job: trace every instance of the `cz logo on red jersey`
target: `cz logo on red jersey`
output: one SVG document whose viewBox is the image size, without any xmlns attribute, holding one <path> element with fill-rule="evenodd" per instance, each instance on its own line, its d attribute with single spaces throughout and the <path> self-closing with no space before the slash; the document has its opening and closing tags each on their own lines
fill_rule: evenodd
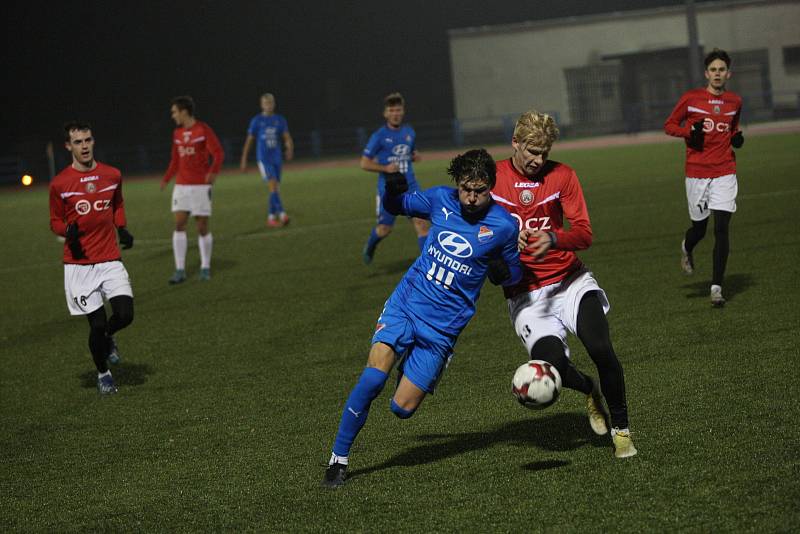
<svg viewBox="0 0 800 534">
<path fill-rule="evenodd" d="M 535 231 L 540 230 L 544 231 L 552 228 L 550 224 L 550 217 L 546 216 L 542 217 L 535 217 L 529 218 L 524 221 L 522 219 L 517 213 L 510 213 L 511 216 L 518 221 L 519 230 L 531 230 Z"/>
<path fill-rule="evenodd" d="M 87 200 L 80 200 L 75 204 L 75 208 L 76 212 L 80 215 L 85 215 L 89 213 L 93 209 L 96 211 L 102 211 L 110 209 L 111 205 L 111 200 L 107 199 L 103 200 L 97 200 L 92 203 Z"/>
<path fill-rule="evenodd" d="M 704 118 L 704 124 L 703 131 L 707 133 L 711 132 L 715 130 L 718 132 L 728 132 L 730 129 L 730 124 L 726 122 L 716 122 L 709 118 Z"/>
<path fill-rule="evenodd" d="M 195 147 L 193 146 L 178 146 L 178 150 L 180 157 L 189 156 L 190 156 L 195 154 Z"/>
</svg>

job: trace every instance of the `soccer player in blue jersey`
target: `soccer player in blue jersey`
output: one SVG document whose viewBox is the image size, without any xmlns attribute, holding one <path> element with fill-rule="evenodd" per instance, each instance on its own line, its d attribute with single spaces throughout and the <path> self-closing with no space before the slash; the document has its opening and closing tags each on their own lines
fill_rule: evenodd
<svg viewBox="0 0 800 534">
<path fill-rule="evenodd" d="M 418 191 L 418 187 L 412 162 L 419 160 L 415 145 L 416 134 L 412 127 L 403 123 L 405 112 L 405 101 L 400 93 L 392 93 L 384 98 L 384 117 L 387 123 L 372 134 L 362 154 L 360 166 L 363 170 L 378 173 L 376 205 L 377 224 L 372 230 L 363 250 L 363 259 L 366 264 L 371 263 L 378 243 L 391 233 L 395 219 L 395 215 L 385 210 L 380 200 L 385 190 L 385 174 L 398 172 L 404 174 L 408 183 L 409 191 Z M 427 221 L 418 217 L 413 217 L 412 222 L 418 237 L 418 241 L 421 251 L 427 237 L 429 228 Z"/>
<path fill-rule="evenodd" d="M 401 419 L 410 418 L 428 393 L 432 393 L 452 355 L 457 338 L 475 312 L 475 304 L 486 276 L 494 284 L 508 286 L 519 282 L 522 272 L 517 248 L 518 230 L 516 221 L 501 207 L 493 202 L 490 192 L 495 183 L 496 164 L 484 149 L 475 149 L 453 158 L 448 171 L 458 188 L 442 186 L 423 191 L 410 191 L 408 182 L 401 173 L 386 173 L 383 206 L 391 214 L 413 216 L 429 220 L 431 228 L 422 253 L 405 275 L 387 301 L 377 323 L 366 367 L 346 402 L 323 483 L 325 487 L 335 488 L 345 483 L 351 445 L 365 422 L 372 402 L 382 390 L 395 363 L 399 361 L 400 379 L 390 403 L 390 410 Z"/>
<path fill-rule="evenodd" d="M 256 141 L 256 156 L 259 169 L 263 180 L 267 182 L 270 190 L 267 225 L 271 227 L 285 226 L 289 222 L 289 218 L 284 210 L 279 193 L 283 155 L 281 149 L 281 140 L 285 150 L 285 157 L 288 162 L 293 158 L 294 144 L 288 128 L 288 123 L 282 115 L 274 113 L 275 105 L 275 97 L 269 93 L 264 93 L 260 101 L 262 112 L 252 118 L 248 128 L 248 134 L 243 148 L 240 165 L 242 171 L 246 171 L 248 154 L 252 145 Z"/>
</svg>

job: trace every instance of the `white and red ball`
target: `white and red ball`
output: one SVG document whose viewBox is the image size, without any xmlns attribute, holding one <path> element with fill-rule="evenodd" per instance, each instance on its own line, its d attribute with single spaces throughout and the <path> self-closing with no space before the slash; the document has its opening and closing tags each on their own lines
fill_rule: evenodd
<svg viewBox="0 0 800 534">
<path fill-rule="evenodd" d="M 532 360 L 518 367 L 512 381 L 512 392 L 520 403 L 527 408 L 536 409 L 543 409 L 555 403 L 559 398 L 562 382 L 560 375 L 556 368 L 549 363 L 541 360 Z"/>
</svg>

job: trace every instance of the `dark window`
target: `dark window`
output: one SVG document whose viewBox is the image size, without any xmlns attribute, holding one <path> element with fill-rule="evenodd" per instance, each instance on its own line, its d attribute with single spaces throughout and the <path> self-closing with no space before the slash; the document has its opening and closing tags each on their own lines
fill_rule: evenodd
<svg viewBox="0 0 800 534">
<path fill-rule="evenodd" d="M 796 73 L 800 72 L 800 46 L 790 46 L 786 47 L 783 47 L 783 63 L 785 68 L 788 73 Z"/>
</svg>

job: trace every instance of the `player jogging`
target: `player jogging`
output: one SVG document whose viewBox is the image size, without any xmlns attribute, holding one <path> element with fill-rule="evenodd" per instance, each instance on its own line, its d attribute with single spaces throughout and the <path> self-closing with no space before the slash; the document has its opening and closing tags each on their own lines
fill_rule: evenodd
<svg viewBox="0 0 800 534">
<path fill-rule="evenodd" d="M 374 132 L 370 137 L 361 157 L 360 166 L 363 170 L 378 173 L 376 205 L 377 224 L 372 230 L 362 253 L 364 263 L 371 264 L 378 243 L 390 234 L 394 226 L 395 216 L 384 209 L 380 200 L 385 190 L 385 174 L 398 172 L 404 174 L 411 192 L 419 190 L 413 168 L 413 162 L 419 160 L 415 144 L 416 134 L 412 127 L 403 123 L 405 112 L 405 101 L 400 93 L 391 93 L 384 98 L 384 108 L 383 115 L 386 120 L 386 124 Z M 419 247 L 422 251 L 428 234 L 429 225 L 425 220 L 415 217 L 411 219 L 417 234 Z"/>
<path fill-rule="evenodd" d="M 209 229 L 209 220 L 212 208 L 211 190 L 224 158 L 223 149 L 214 131 L 205 123 L 196 119 L 194 115 L 195 107 L 193 99 L 188 96 L 180 96 L 171 101 L 171 116 L 177 126 L 173 133 L 173 137 L 170 164 L 160 184 L 161 191 L 165 188 L 173 176 L 177 175 L 172 197 L 172 209 L 175 219 L 175 229 L 173 233 L 173 249 L 176 269 L 168 284 L 177 284 L 186 280 L 185 261 L 188 243 L 186 229 L 189 216 L 195 216 L 201 261 L 200 280 L 210 280 L 210 269 L 213 239 Z"/>
<path fill-rule="evenodd" d="M 268 183 L 270 193 L 269 198 L 267 225 L 271 227 L 286 226 L 289 222 L 289 218 L 284 209 L 279 193 L 283 157 L 280 142 L 283 141 L 287 161 L 293 159 L 294 143 L 288 129 L 288 124 L 284 116 L 274 113 L 275 105 L 275 98 L 271 93 L 266 93 L 261 96 L 260 103 L 262 112 L 252 118 L 249 125 L 247 137 L 243 148 L 240 165 L 242 171 L 247 170 L 247 159 L 251 146 L 256 142 L 256 157 L 263 180 Z"/>
<path fill-rule="evenodd" d="M 731 75 L 731 59 L 724 50 L 715 49 L 705 57 L 705 76 L 708 82 L 706 86 L 688 91 L 681 98 L 666 121 L 663 129 L 668 135 L 685 138 L 686 148 L 685 185 L 691 225 L 685 234 L 681 247 L 681 266 L 684 272 L 689 275 L 694 272 L 694 248 L 705 236 L 710 213 L 714 213 L 714 245 L 712 257 L 713 264 L 710 296 L 712 307 L 722 307 L 725 303 L 722 287 L 729 251 L 729 226 L 732 215 L 736 210 L 736 198 L 738 191 L 735 154 L 731 147 L 739 149 L 745 141 L 739 127 L 742 100 L 739 95 L 726 90 L 726 84 Z"/>
<path fill-rule="evenodd" d="M 366 367 L 350 395 L 344 408 L 323 485 L 334 488 L 345 483 L 351 445 L 366 421 L 371 403 L 381 392 L 396 361 L 400 361 L 399 370 L 400 378 L 390 404 L 391 411 L 401 419 L 410 418 L 428 393 L 432 393 L 451 357 L 457 338 L 475 312 L 475 303 L 487 274 L 494 284 L 514 284 L 520 277 L 519 255 L 517 249 L 517 228 L 513 219 L 491 200 L 490 190 L 495 180 L 495 163 L 484 149 L 469 151 L 453 159 L 448 170 L 458 188 L 442 186 L 423 191 L 407 192 L 409 185 L 401 173 L 386 174 L 383 204 L 388 213 L 414 216 L 430 220 L 432 226 L 421 255 L 409 269 L 387 301 L 377 323 Z"/>
<path fill-rule="evenodd" d="M 608 433 L 603 393 L 608 404 L 616 458 L 629 457 L 637 453 L 630 436 L 623 369 L 612 346 L 606 314 L 610 308 L 606 295 L 574 252 L 591 246 L 592 232 L 588 213 L 581 186 L 575 173 L 569 166 L 548 159 L 549 152 L 559 133 L 553 118 L 532 109 L 517 120 L 512 139 L 513 156 L 497 164 L 497 180 L 492 192 L 494 200 L 508 211 L 518 223 L 523 275 L 520 284 L 504 288 L 513 325 L 531 358 L 550 362 L 558 369 L 565 387 L 579 391 L 586 395 L 590 426 L 598 436 Z M 602 394 L 592 378 L 578 370 L 569 359 L 567 331 L 578 336 L 597 368 Z M 564 220 L 569 221 L 569 229 L 564 228 Z"/>
<path fill-rule="evenodd" d="M 49 190 L 50 226 L 54 233 L 65 238 L 63 251 L 65 295 L 70 315 L 85 315 L 89 323 L 89 347 L 98 373 L 97 390 L 103 396 L 118 392 L 108 365 L 119 363 L 119 355 L 113 335 L 133 321 L 133 294 L 128 274 L 122 263 L 117 237 L 124 250 L 133 247 L 134 237 L 127 231 L 123 199 L 121 174 L 119 170 L 94 160 L 94 140 L 90 125 L 85 122 L 73 121 L 64 126 L 66 149 L 72 154 L 72 164 L 53 178 Z M 112 316 L 107 318 L 103 299 L 110 301 Z"/>
</svg>

